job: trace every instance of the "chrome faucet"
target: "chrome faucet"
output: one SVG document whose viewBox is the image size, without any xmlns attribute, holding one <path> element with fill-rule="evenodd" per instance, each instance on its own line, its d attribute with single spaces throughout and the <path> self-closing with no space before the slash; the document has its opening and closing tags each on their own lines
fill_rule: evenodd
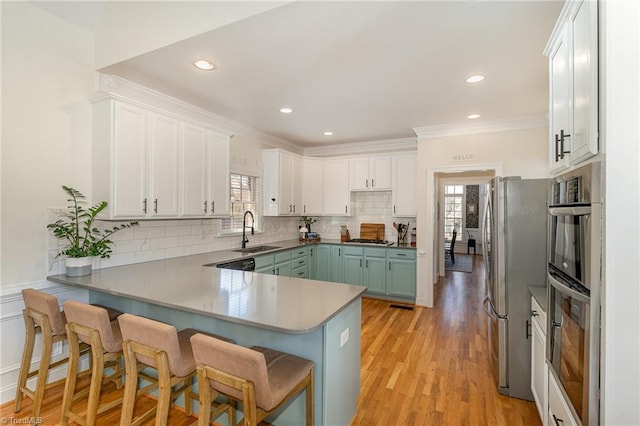
<svg viewBox="0 0 640 426">
<path fill-rule="evenodd" d="M 246 219 L 248 213 L 251 217 L 252 219 L 251 228 L 251 234 L 254 235 L 254 220 L 255 220 L 252 212 L 248 210 L 244 213 L 243 220 L 243 228 L 242 249 L 246 248 L 246 245 L 249 241 L 247 237 L 246 236 Z"/>
</svg>

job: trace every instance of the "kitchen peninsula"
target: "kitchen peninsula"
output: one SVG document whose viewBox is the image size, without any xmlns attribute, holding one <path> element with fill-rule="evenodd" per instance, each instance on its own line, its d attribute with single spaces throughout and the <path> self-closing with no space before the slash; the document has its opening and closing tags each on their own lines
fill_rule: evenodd
<svg viewBox="0 0 640 426">
<path fill-rule="evenodd" d="M 95 270 L 87 277 L 49 276 L 50 281 L 89 290 L 90 303 L 101 303 L 128 312 L 173 324 L 179 329 L 190 327 L 215 333 L 235 340 L 242 346 L 262 345 L 312 360 L 315 365 L 315 425 L 348 425 L 355 414 L 360 384 L 360 337 L 361 297 L 366 287 L 204 266 L 225 261 L 232 255 L 227 252 L 215 252 Z M 304 396 L 301 395 L 271 420 L 279 424 L 302 424 L 304 417 Z"/>
</svg>

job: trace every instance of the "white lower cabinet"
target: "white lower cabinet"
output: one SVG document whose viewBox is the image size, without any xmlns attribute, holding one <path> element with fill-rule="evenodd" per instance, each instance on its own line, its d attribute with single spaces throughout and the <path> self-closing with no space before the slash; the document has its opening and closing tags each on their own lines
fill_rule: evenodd
<svg viewBox="0 0 640 426">
<path fill-rule="evenodd" d="M 578 426 L 579 424 L 574 418 L 570 408 L 565 400 L 558 384 L 554 376 L 550 372 L 549 377 L 548 413 L 546 425 L 551 426 Z"/>
<path fill-rule="evenodd" d="M 546 335 L 545 331 L 546 323 L 546 314 L 541 308 L 533 296 L 531 302 L 531 327 L 532 331 L 531 336 L 531 388 L 533 395 L 539 414 L 544 426 L 548 426 L 546 413 L 548 402 L 548 368 L 545 361 L 546 341 Z"/>
</svg>

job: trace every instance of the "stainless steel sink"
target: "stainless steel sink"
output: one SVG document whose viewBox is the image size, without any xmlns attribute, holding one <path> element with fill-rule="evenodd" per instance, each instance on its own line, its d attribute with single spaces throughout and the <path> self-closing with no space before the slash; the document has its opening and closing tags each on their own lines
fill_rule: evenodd
<svg viewBox="0 0 640 426">
<path fill-rule="evenodd" d="M 240 249 L 232 250 L 233 252 L 246 253 L 256 253 L 275 249 L 282 248 L 278 246 L 255 246 L 253 247 L 249 247 Z"/>
</svg>

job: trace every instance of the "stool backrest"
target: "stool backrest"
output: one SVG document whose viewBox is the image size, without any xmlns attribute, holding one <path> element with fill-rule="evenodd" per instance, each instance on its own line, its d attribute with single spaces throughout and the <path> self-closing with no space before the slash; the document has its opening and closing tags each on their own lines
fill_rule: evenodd
<svg viewBox="0 0 640 426">
<path fill-rule="evenodd" d="M 143 317 L 125 313 L 119 316 L 118 320 L 124 341 L 133 341 L 166 352 L 169 365 L 169 370 L 171 374 L 180 377 L 187 375 L 195 370 L 195 365 L 191 357 L 183 357 L 180 348 L 177 330 L 172 325 L 153 320 Z M 155 359 L 136 353 L 136 359 L 145 364 L 157 368 Z"/>
<path fill-rule="evenodd" d="M 107 310 L 103 308 L 71 300 L 63 303 L 66 318 L 69 323 L 75 323 L 97 330 L 100 335 L 100 340 L 104 350 L 108 352 L 118 352 L 122 350 L 122 339 L 119 327 L 115 322 L 112 324 L 109 320 L 109 316 Z M 90 345 L 91 341 L 84 336 L 79 336 L 80 340 Z"/>
<path fill-rule="evenodd" d="M 260 407 L 272 407 L 274 403 L 268 378 L 266 361 L 263 354 L 248 348 L 201 334 L 196 334 L 190 338 L 196 365 L 203 364 L 248 380 L 254 383 L 256 399 L 256 405 Z M 212 380 L 212 385 L 214 389 L 238 399 L 242 399 L 242 392 Z"/>
<path fill-rule="evenodd" d="M 47 315 L 50 323 L 53 334 L 58 335 L 66 335 L 65 324 L 65 320 L 61 312 L 58 304 L 58 300 L 55 296 L 33 289 L 24 289 L 22 292 L 23 299 L 26 307 Z"/>
</svg>

